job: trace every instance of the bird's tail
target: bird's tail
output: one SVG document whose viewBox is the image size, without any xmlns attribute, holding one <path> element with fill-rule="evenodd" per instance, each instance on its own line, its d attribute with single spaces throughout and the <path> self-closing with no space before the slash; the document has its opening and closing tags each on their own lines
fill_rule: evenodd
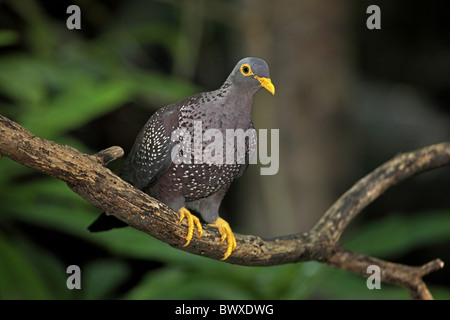
<svg viewBox="0 0 450 320">
<path fill-rule="evenodd" d="M 114 217 L 115 216 L 106 215 L 106 213 L 102 213 L 88 228 L 89 231 L 93 232 L 97 232 L 106 231 L 111 229 L 124 227 L 128 225 L 127 224 Z"/>
</svg>

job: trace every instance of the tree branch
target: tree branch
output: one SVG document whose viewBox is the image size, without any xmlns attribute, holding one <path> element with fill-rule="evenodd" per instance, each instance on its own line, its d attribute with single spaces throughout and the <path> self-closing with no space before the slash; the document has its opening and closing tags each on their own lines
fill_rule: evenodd
<svg viewBox="0 0 450 320">
<path fill-rule="evenodd" d="M 414 267 L 385 261 L 354 252 L 338 247 L 335 252 L 329 256 L 325 263 L 331 266 L 346 270 L 366 276 L 370 276 L 367 272 L 369 266 L 374 265 L 378 266 L 381 271 L 381 281 L 402 285 L 406 288 L 413 299 L 433 299 L 431 295 L 422 279 L 422 277 L 432 272 L 443 268 L 444 264 L 440 259 L 436 259 L 426 264 L 419 267 Z"/>
<path fill-rule="evenodd" d="M 367 276 L 367 266 L 375 264 L 381 268 L 381 280 L 406 287 L 413 298 L 420 299 L 431 299 L 432 297 L 422 279 L 424 275 L 442 268 L 444 264 L 438 259 L 418 268 L 384 261 L 349 251 L 337 245 L 342 233 L 353 218 L 387 189 L 412 176 L 428 170 L 450 164 L 450 142 L 433 145 L 413 152 L 401 154 L 387 162 L 359 181 L 330 208 L 311 231 L 268 239 L 264 239 L 257 236 L 236 234 L 237 248 L 226 261 L 235 264 L 251 266 L 266 266 L 305 261 L 316 261 Z M 194 238 L 188 247 L 184 247 L 187 224 L 178 225 L 178 214 L 164 204 L 135 188 L 103 166 L 124 154 L 120 147 L 112 147 L 93 155 L 84 154 L 69 146 L 64 146 L 35 136 L 18 124 L 0 115 L 0 157 L 4 155 L 19 163 L 66 182 L 71 189 L 96 207 L 115 216 L 131 226 L 181 250 L 215 259 L 222 259 L 225 243 L 218 249 L 220 235 L 216 228 L 204 225 L 203 238 Z"/>
</svg>

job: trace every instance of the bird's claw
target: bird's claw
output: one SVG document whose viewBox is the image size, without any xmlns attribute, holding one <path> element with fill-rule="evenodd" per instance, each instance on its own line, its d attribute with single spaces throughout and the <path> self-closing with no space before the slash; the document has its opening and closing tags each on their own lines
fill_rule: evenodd
<svg viewBox="0 0 450 320">
<path fill-rule="evenodd" d="M 221 235 L 221 239 L 220 244 L 227 240 L 227 249 L 224 256 L 221 260 L 226 260 L 231 254 L 235 250 L 237 243 L 234 235 L 228 223 L 223 219 L 219 217 L 216 222 L 210 224 L 208 225 L 216 227 L 219 231 Z M 189 210 L 184 207 L 182 207 L 179 211 L 180 218 L 178 224 L 180 225 L 182 221 L 186 218 L 188 225 L 188 233 L 187 233 L 185 246 L 189 245 L 194 233 L 194 228 L 196 227 L 200 238 L 203 234 L 203 230 L 201 224 L 199 220 L 195 215 L 191 214 Z"/>
<path fill-rule="evenodd" d="M 193 236 L 194 231 L 194 227 L 196 227 L 199 235 L 199 239 L 203 234 L 203 230 L 201 224 L 199 220 L 195 215 L 191 214 L 189 210 L 184 207 L 182 207 L 179 211 L 180 218 L 178 224 L 179 224 L 179 226 L 185 217 L 188 223 L 188 233 L 186 237 L 186 242 L 183 246 L 187 246 L 190 242 Z"/>
<path fill-rule="evenodd" d="M 237 244 L 236 241 L 235 237 L 228 223 L 223 219 L 219 217 L 216 222 L 209 224 L 211 226 L 217 227 L 221 235 L 221 242 L 219 243 L 223 243 L 227 238 L 227 249 L 225 253 L 223 258 L 220 260 L 226 260 L 231 254 L 235 249 Z"/>
</svg>

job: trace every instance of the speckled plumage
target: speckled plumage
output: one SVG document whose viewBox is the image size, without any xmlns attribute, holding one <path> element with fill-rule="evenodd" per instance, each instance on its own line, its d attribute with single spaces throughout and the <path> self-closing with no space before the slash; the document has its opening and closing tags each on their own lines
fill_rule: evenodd
<svg viewBox="0 0 450 320">
<path fill-rule="evenodd" d="M 245 164 L 237 160 L 233 163 L 225 163 L 225 151 L 223 155 L 223 164 L 196 163 L 195 152 L 191 157 L 191 163 L 174 163 L 171 156 L 172 148 L 179 142 L 171 140 L 173 132 L 187 132 L 191 138 L 190 144 L 193 144 L 195 134 L 194 121 L 201 124 L 203 135 L 207 129 L 217 129 L 225 138 L 227 129 L 254 129 L 251 117 L 253 96 L 262 86 L 262 82 L 256 78 L 261 77 L 269 79 L 269 71 L 267 65 L 263 60 L 255 58 L 245 58 L 239 62 L 221 87 L 215 91 L 200 93 L 160 109 L 150 118 L 138 136 L 126 162 L 121 177 L 137 188 L 160 200 L 176 211 L 183 207 L 199 212 L 204 220 L 209 223 L 215 222 L 219 216 L 218 212 L 221 201 L 234 180 L 243 174 L 248 165 L 249 153 L 256 145 L 256 134 L 246 141 L 245 155 L 246 159 Z M 242 70 L 243 64 L 251 67 L 249 75 L 245 75 Z M 211 140 L 203 140 L 201 151 L 203 152 Z M 226 142 L 223 138 L 224 151 Z M 179 140 L 186 139 L 186 135 Z"/>
</svg>

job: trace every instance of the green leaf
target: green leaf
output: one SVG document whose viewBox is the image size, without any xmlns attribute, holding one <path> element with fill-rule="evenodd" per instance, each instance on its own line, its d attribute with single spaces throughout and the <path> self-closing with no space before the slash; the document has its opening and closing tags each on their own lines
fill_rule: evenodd
<svg viewBox="0 0 450 320">
<path fill-rule="evenodd" d="M 0 47 L 3 47 L 13 45 L 17 43 L 19 39 L 19 33 L 13 30 L 0 30 Z"/>
<path fill-rule="evenodd" d="M 0 91 L 18 104 L 17 108 L 19 108 L 23 111 L 33 108 L 37 105 L 46 101 L 46 79 L 49 72 L 49 66 L 37 59 L 28 56 L 20 55 L 2 57 L 0 60 L 0 84 Z"/>
<path fill-rule="evenodd" d="M 101 115 L 118 107 L 130 98 L 132 92 L 131 87 L 127 82 L 119 80 L 113 80 L 101 82 L 90 79 L 86 79 L 83 83 L 76 84 L 62 93 L 53 101 L 47 104 L 45 108 L 45 112 L 41 109 L 23 114 L 18 120 L 22 125 L 35 134 L 48 139 L 51 139 L 72 129 L 77 128 Z"/>
<path fill-rule="evenodd" d="M 450 212 L 438 211 L 434 212 L 426 212 L 409 216 L 404 214 L 392 214 L 388 216 L 361 227 L 347 238 L 343 245 L 349 249 L 370 255 L 387 258 L 402 254 L 407 252 L 415 247 L 442 243 L 450 239 Z"/>
<path fill-rule="evenodd" d="M 126 299 L 228 299 L 232 298 L 237 299 L 248 299 L 252 297 L 241 290 L 240 286 L 235 283 L 228 281 L 226 276 L 221 278 L 217 272 L 215 277 L 190 272 L 182 267 L 171 267 L 149 272 L 146 276 L 134 289 L 125 296 Z"/>
<path fill-rule="evenodd" d="M 1 260 L 0 267 L 0 299 L 47 299 L 51 298 L 51 295 L 45 281 L 29 261 L 29 257 L 19 248 L 1 233 L 0 234 L 0 256 Z"/>
<path fill-rule="evenodd" d="M 112 299 L 111 293 L 129 276 L 130 271 L 123 261 L 111 260 L 104 260 L 94 261 L 86 266 L 82 270 L 82 287 L 81 289 L 85 294 L 84 298 L 89 299 Z"/>
</svg>

